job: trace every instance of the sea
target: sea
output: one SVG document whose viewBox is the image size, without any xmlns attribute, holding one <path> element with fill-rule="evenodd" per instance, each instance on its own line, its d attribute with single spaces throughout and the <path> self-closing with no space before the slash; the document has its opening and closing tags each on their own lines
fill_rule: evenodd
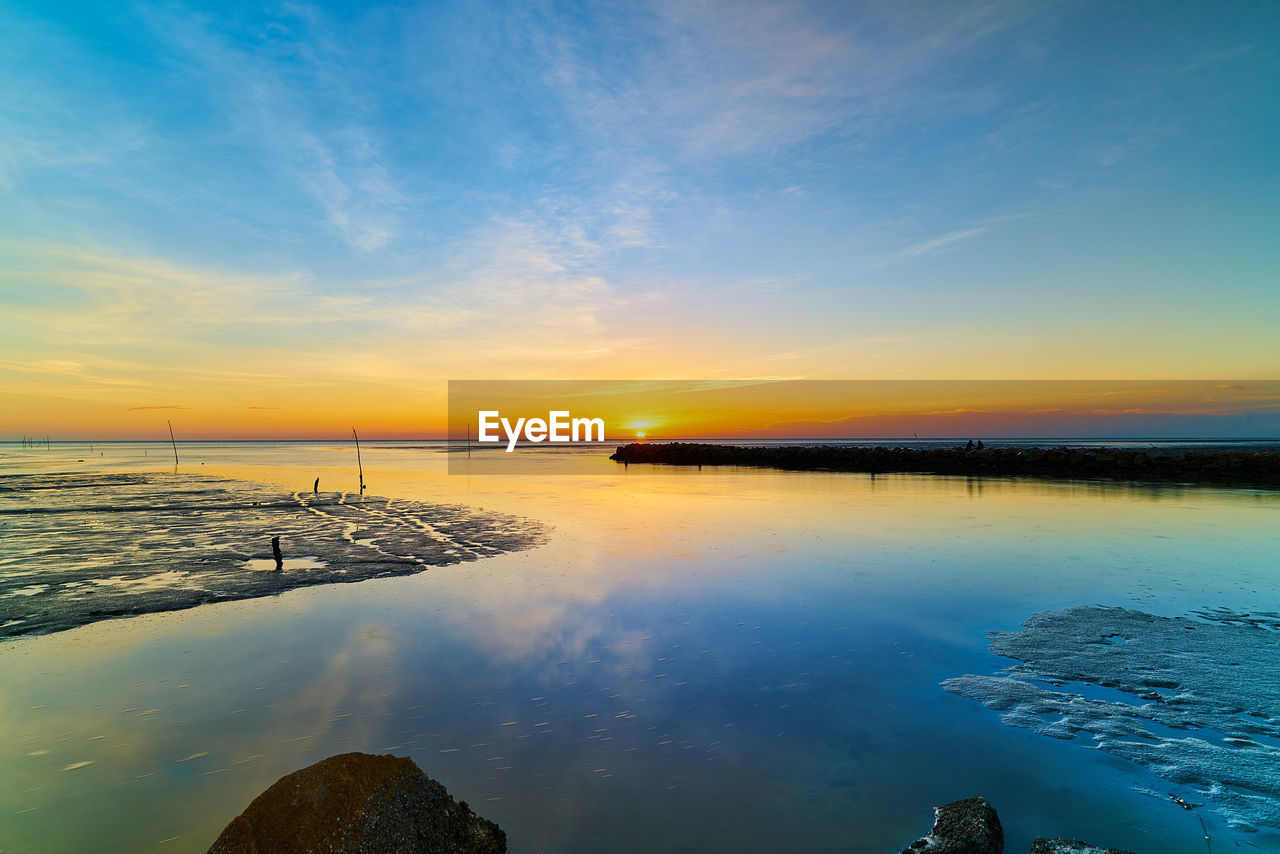
<svg viewBox="0 0 1280 854">
<path fill-rule="evenodd" d="M 1280 850 L 1280 829 L 1232 827 L 1204 793 L 1090 745 L 1005 726 L 998 713 L 939 687 L 951 676 L 998 673 L 1012 663 L 989 652 L 987 632 L 1015 630 L 1033 614 L 1085 603 L 1180 617 L 1208 608 L 1273 611 L 1280 602 L 1280 492 L 1265 490 L 1110 482 L 621 466 L 607 459 L 612 446 L 520 448 L 545 463 L 521 474 L 448 473 L 458 447 L 441 442 L 362 442 L 360 460 L 350 442 L 203 442 L 170 443 L 50 443 L 46 448 L 0 443 L 0 475 L 156 471 L 230 478 L 291 492 L 343 490 L 414 501 L 470 507 L 537 520 L 549 530 L 540 546 L 400 577 L 295 589 L 276 595 L 117 619 L 0 643 L 0 852 L 204 852 L 233 817 L 278 777 L 339 752 L 405 754 L 507 834 L 511 852 L 897 852 L 929 830 L 935 805 L 982 794 L 999 810 L 1009 852 L 1026 852 L 1035 836 L 1072 837 L 1141 854 Z M 1108 446 L 1278 448 L 1280 442 L 1109 440 Z M 0 518 L 0 573 L 23 571 L 23 554 L 6 545 Z M 0 620 L 22 614 L 23 596 L 0 599 Z M 1023 445 L 1097 445 L 1100 441 L 1035 439 Z M 1170 800 L 1172 794 L 1206 805 L 1192 813 Z M 842 443 L 936 446 L 913 440 Z"/>
</svg>

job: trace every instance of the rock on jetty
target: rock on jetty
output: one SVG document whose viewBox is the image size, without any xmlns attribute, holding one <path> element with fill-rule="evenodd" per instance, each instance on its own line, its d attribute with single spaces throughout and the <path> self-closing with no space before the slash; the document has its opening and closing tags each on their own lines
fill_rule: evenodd
<svg viewBox="0 0 1280 854">
<path fill-rule="evenodd" d="M 208 854 L 289 854 L 324 851 L 333 854 L 384 854 L 388 852 L 429 852 L 433 854 L 503 854 L 507 848 L 505 833 L 494 823 L 476 815 L 465 802 L 457 803 L 442 785 L 428 778 L 410 758 L 349 753 L 336 755 L 281 778 L 261 794 L 225 828 Z"/>
<path fill-rule="evenodd" d="M 632 444 L 620 447 L 609 458 L 621 463 L 643 463 L 691 466 L 714 465 L 871 473 L 917 473 L 978 476 L 1019 476 L 1215 484 L 1268 487 L 1280 486 L 1280 453 L 1266 450 L 1191 450 L 1112 448 L 970 448 L 842 447 L 829 445 L 752 447 L 694 443 Z"/>
<path fill-rule="evenodd" d="M 935 809 L 935 821 L 932 831 L 903 850 L 900 854 L 1002 854 L 1004 847 L 1003 830 L 996 810 L 982 797 L 976 796 L 946 804 Z M 1116 849 L 1101 849 L 1080 841 L 1057 838 L 1036 838 L 1030 850 L 1030 854 L 1132 854 Z"/>
</svg>

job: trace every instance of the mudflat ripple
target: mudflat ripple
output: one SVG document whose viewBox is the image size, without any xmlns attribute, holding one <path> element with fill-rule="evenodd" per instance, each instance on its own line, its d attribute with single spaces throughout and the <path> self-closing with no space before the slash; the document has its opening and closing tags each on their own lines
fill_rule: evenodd
<svg viewBox="0 0 1280 854">
<path fill-rule="evenodd" d="M 377 577 L 401 575 L 532 547 L 544 541 L 547 528 L 531 520 L 464 507 L 344 493 L 288 493 L 255 483 L 180 473 L 0 475 L 0 639 L 62 630 L 108 618 L 193 607 L 207 602 L 267 596 L 306 585 L 355 582 Z M 279 537 L 285 563 L 278 571 L 272 555 L 271 537 Z"/>
<path fill-rule="evenodd" d="M 1000 713 L 1003 723 L 1063 740 L 1079 740 L 1143 766 L 1176 786 L 1192 787 L 1184 796 L 1218 812 L 1233 829 L 1280 828 L 1280 688 L 1275 677 L 1280 665 L 1280 612 L 1238 613 L 1225 609 L 1201 609 L 1191 617 L 1165 617 L 1119 607 L 1077 606 L 1031 616 L 1019 631 L 991 633 L 991 652 L 1018 660 L 1000 676 L 965 675 L 943 681 L 944 690 L 975 700 Z M 1173 795 L 1143 790 L 1165 800 Z"/>
</svg>

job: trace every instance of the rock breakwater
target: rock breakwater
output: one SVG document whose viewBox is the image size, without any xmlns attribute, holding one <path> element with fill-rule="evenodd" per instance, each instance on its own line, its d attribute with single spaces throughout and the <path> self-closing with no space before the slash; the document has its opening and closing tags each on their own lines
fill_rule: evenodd
<svg viewBox="0 0 1280 854">
<path fill-rule="evenodd" d="M 617 448 L 610 458 L 620 463 L 692 466 L 730 466 L 870 473 L 916 473 L 977 476 L 1023 476 L 1047 478 L 1122 480 L 1271 487 L 1280 487 L 1280 453 L 1268 450 L 1189 450 L 1158 448 L 1045 448 L 1035 447 L 965 448 L 852 447 L 827 445 L 755 447 L 696 443 L 635 443 Z"/>
</svg>

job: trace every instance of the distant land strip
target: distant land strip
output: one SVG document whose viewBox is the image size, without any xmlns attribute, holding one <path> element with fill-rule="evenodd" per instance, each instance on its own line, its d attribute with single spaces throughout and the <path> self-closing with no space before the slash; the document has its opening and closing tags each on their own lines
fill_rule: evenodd
<svg viewBox="0 0 1280 854">
<path fill-rule="evenodd" d="M 787 470 L 871 473 L 911 473 L 976 476 L 1017 476 L 1070 479 L 1095 479 L 1280 488 L 1280 452 L 1265 450 L 1188 450 L 1154 447 L 1147 449 L 1120 448 L 1010 447 L 921 449 L 900 447 L 841 447 L 829 445 L 760 447 L 691 443 L 633 443 L 618 448 L 609 458 L 624 464 L 761 467 Z"/>
</svg>

